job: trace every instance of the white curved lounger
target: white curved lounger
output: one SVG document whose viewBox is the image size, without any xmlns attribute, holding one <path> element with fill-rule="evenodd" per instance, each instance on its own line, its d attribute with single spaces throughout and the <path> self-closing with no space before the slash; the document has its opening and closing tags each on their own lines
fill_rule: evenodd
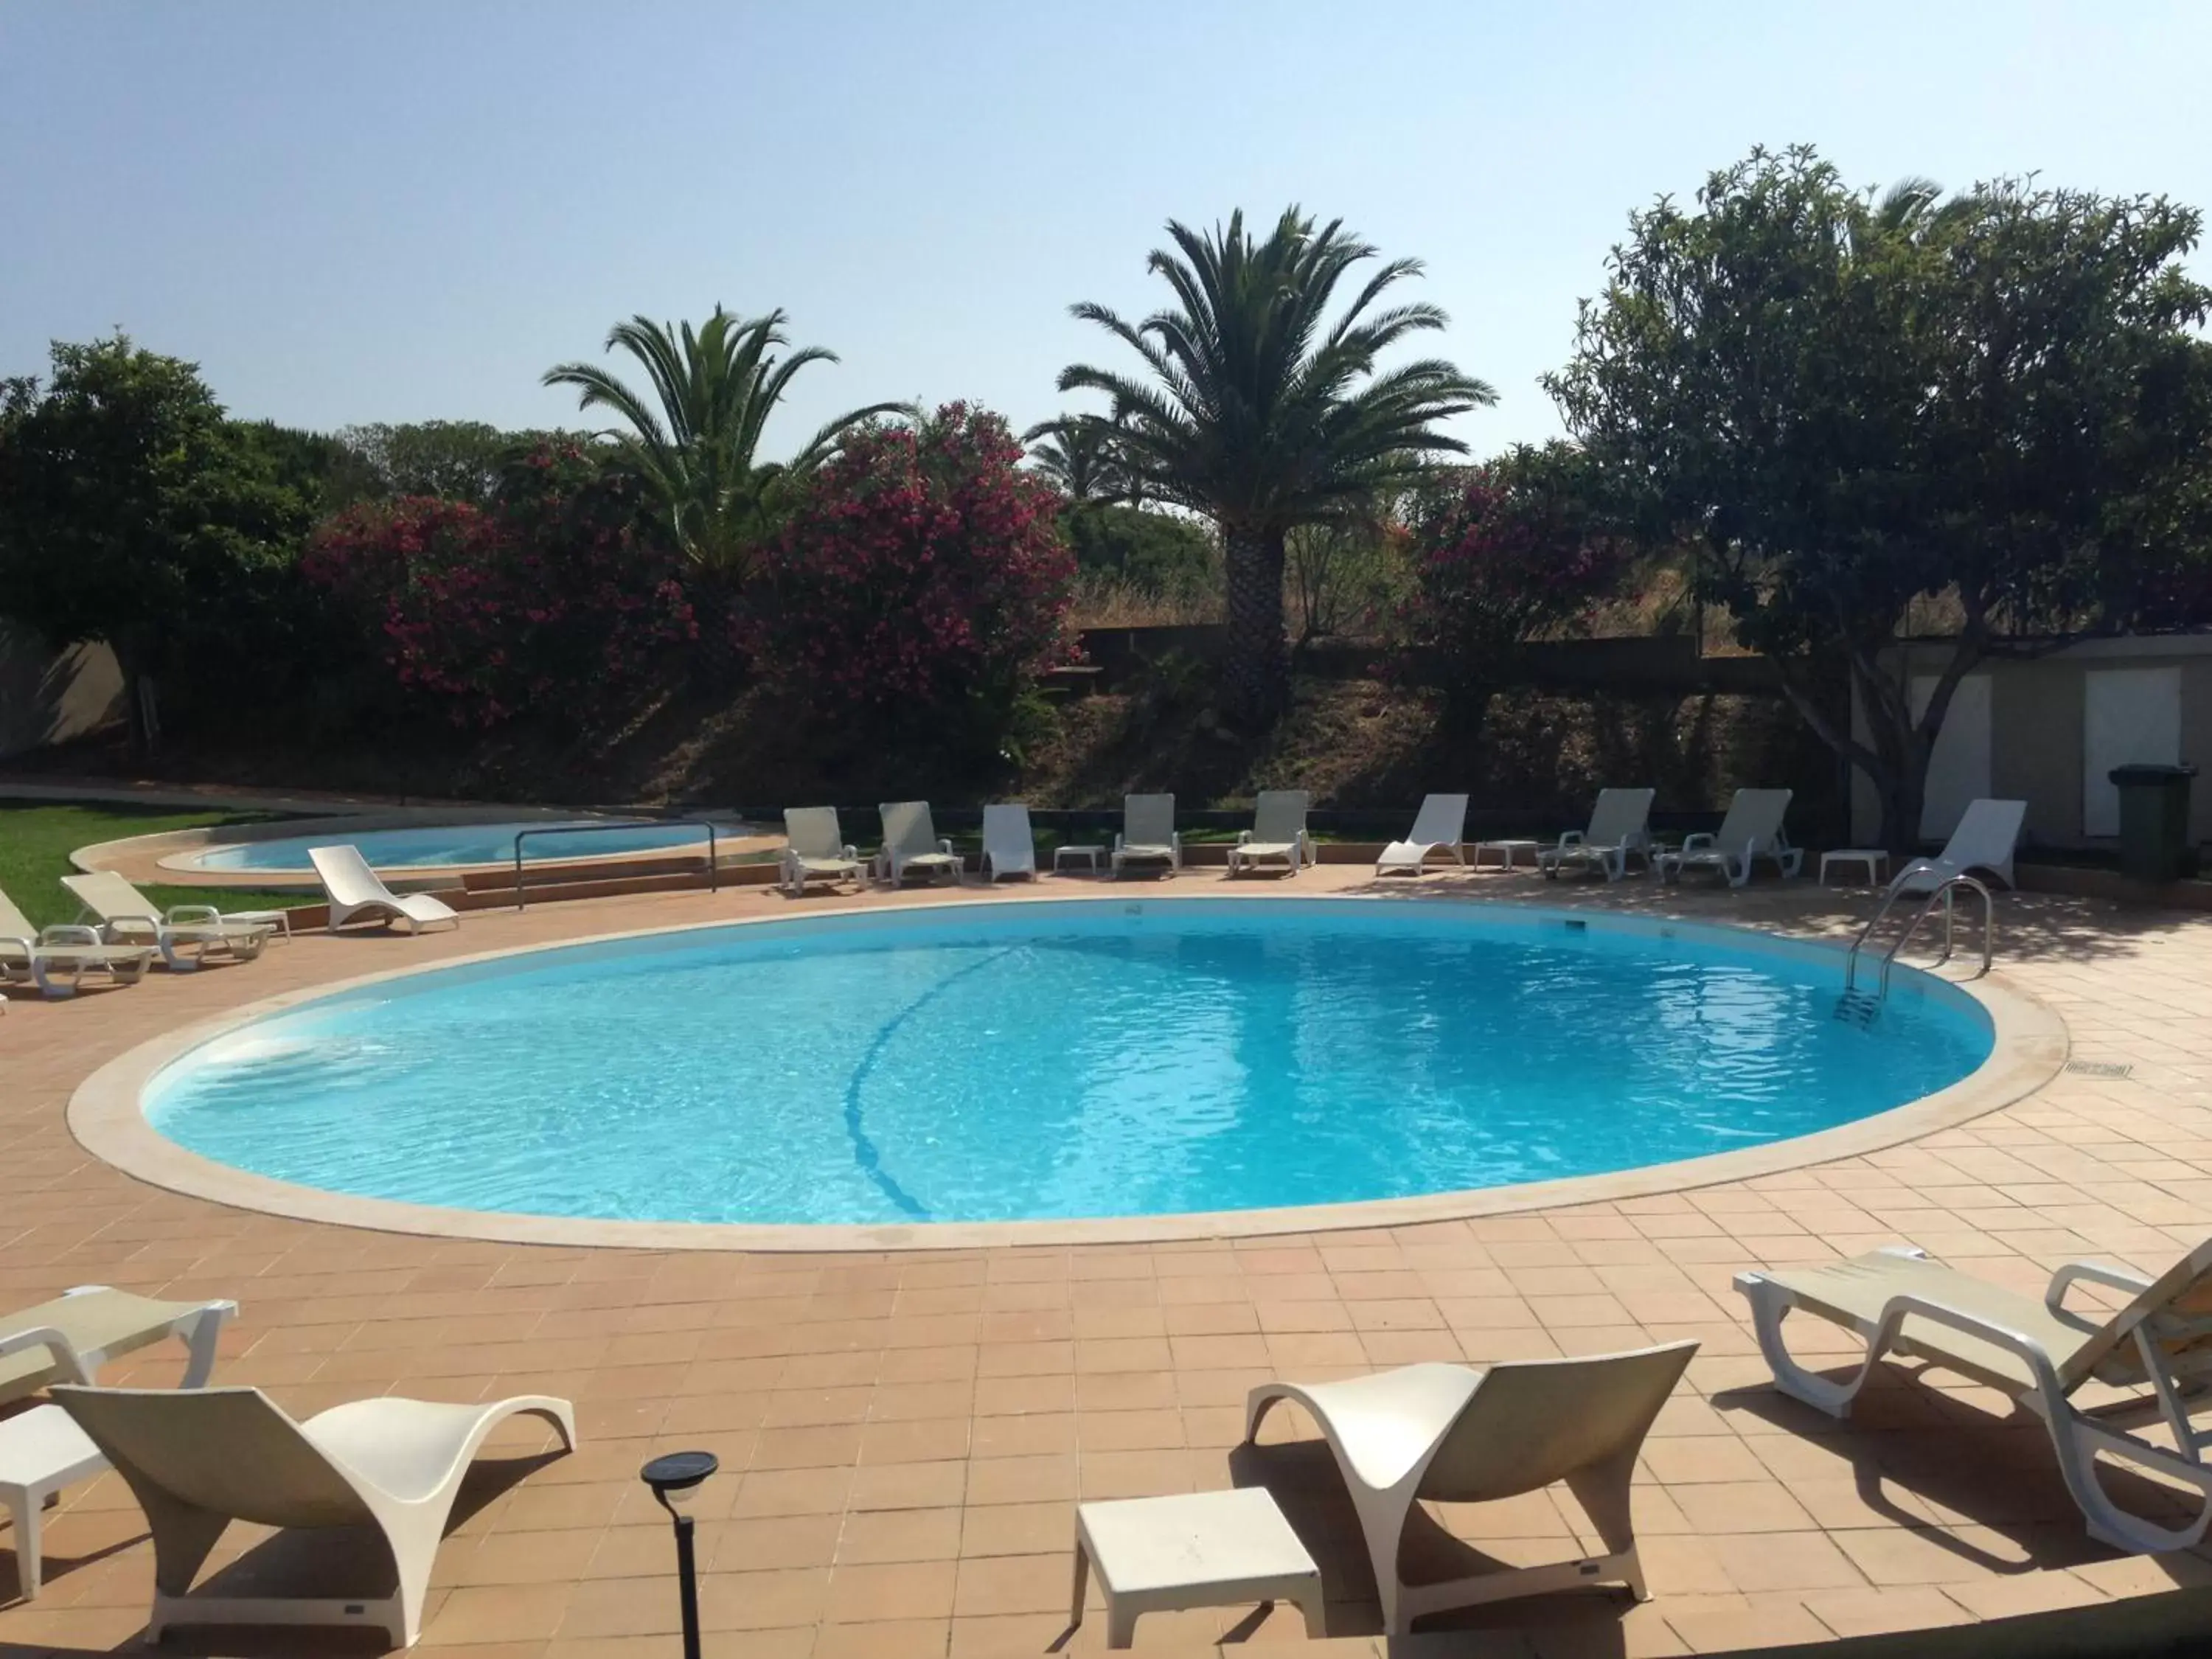
<svg viewBox="0 0 2212 1659">
<path fill-rule="evenodd" d="M 442 1404 L 388 1397 L 349 1401 L 297 1424 L 256 1388 L 141 1392 L 57 1384 L 52 1394 L 124 1478 L 146 1513 L 155 1546 L 155 1583 L 146 1639 L 156 1642 L 170 1626 L 189 1624 L 366 1626 L 382 1629 L 401 1648 L 416 1640 L 434 1559 L 463 1479 L 488 1434 L 509 1416 L 534 1413 L 555 1426 L 568 1450 L 576 1443 L 569 1402 L 545 1396 L 520 1396 L 486 1405 Z M 386 1598 L 190 1597 L 192 1580 L 232 1519 L 280 1528 L 370 1528 L 382 1536 L 396 1573 L 397 1589 Z"/>
<path fill-rule="evenodd" d="M 1321 1425 L 1355 1505 L 1372 1563 L 1387 1635 L 1407 1634 L 1413 1620 L 1439 1611 L 1602 1582 L 1625 1582 L 1638 1601 L 1648 1599 L 1631 1518 L 1630 1488 L 1636 1460 L 1647 1432 L 1698 1346 L 1688 1341 L 1615 1355 L 1499 1364 L 1481 1369 L 1431 1363 L 1322 1385 L 1262 1384 L 1249 1395 L 1247 1441 L 1254 1439 L 1269 1408 L 1285 1399 L 1302 1406 Z M 1400 1553 L 1407 1523 L 1418 1501 L 1483 1502 L 1536 1491 L 1563 1480 L 1570 1486 L 1606 1547 L 1601 1556 L 1416 1585 L 1400 1577 Z"/>
<path fill-rule="evenodd" d="M 1469 796 L 1466 794 L 1432 794 L 1426 795 L 1406 840 L 1391 842 L 1378 858 L 1375 872 L 1378 877 L 1391 871 L 1401 871 L 1417 877 L 1421 874 L 1431 854 L 1441 848 L 1449 852 L 1454 861 L 1464 867 L 1465 859 L 1462 845 Z"/>
<path fill-rule="evenodd" d="M 2040 1301 L 1936 1263 L 1914 1248 L 1887 1249 L 1831 1264 L 1741 1273 L 1734 1283 L 1749 1302 L 1760 1347 L 1781 1392 L 1841 1419 L 1886 1354 L 1915 1357 L 2008 1394 L 2046 1425 L 2065 1483 L 2096 1540 L 2134 1553 L 2193 1549 L 2212 1528 L 2212 1470 L 2203 1460 L 2212 1433 L 2194 1429 L 2189 1413 L 2212 1366 L 2212 1240 L 2207 1240 L 2156 1279 L 2099 1262 L 2073 1261 L 2056 1269 Z M 2120 1509 L 2103 1488 L 2094 1464 L 2099 1453 L 2179 1481 L 2197 1493 L 2197 1514 L 2182 1527 L 2166 1527 Z M 1802 1311 L 1856 1333 L 1866 1344 L 1864 1358 L 1850 1378 L 1837 1381 L 1805 1370 L 1788 1353 L 1781 1328 L 1791 1311 Z M 2150 1392 L 2174 1443 L 2172 1449 L 2128 1432 L 2110 1414 L 2081 1412 L 2069 1398 L 2088 1380 Z M 2114 1289 L 2133 1298 L 2116 1312 L 2068 1310 L 2064 1298 L 2077 1280 Z"/>
<path fill-rule="evenodd" d="M 355 846 L 343 844 L 309 848 L 310 860 L 325 890 L 329 906 L 328 929 L 333 932 L 361 915 L 380 915 L 388 922 L 406 921 L 410 933 L 441 924 L 459 925 L 456 911 L 429 894 L 397 894 L 388 888 Z"/>
<path fill-rule="evenodd" d="M 1038 878 L 1034 834 L 1025 803 L 986 805 L 983 810 L 981 870 L 986 881 L 994 882 L 1008 876 L 1024 875 L 1033 882 Z"/>
<path fill-rule="evenodd" d="M 1943 850 L 1935 859 L 1919 858 L 1906 863 L 1891 884 L 1892 893 L 1932 893 L 1952 877 L 1979 869 L 1991 872 L 2008 889 L 2015 887 L 2014 855 L 2024 823 L 2027 802 L 2019 800 L 1978 799 L 1971 802 Z"/>
</svg>

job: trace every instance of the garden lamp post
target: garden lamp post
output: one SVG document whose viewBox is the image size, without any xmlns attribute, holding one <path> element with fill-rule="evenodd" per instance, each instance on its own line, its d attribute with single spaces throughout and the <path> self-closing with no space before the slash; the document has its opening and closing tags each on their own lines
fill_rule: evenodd
<svg viewBox="0 0 2212 1659">
<path fill-rule="evenodd" d="M 640 1475 L 672 1518 L 676 1540 L 684 1659 L 702 1659 L 694 1537 L 694 1517 L 689 1510 L 701 1486 L 718 1470 L 718 1458 L 706 1451 L 683 1451 L 661 1455 L 645 1463 Z"/>
</svg>

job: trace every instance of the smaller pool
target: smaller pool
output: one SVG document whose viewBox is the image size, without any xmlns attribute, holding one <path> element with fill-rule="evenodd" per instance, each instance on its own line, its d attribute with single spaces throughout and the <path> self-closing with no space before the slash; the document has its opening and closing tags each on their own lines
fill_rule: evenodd
<svg viewBox="0 0 2212 1659">
<path fill-rule="evenodd" d="M 315 835 L 270 839 L 208 848 L 183 861 L 184 867 L 209 871 L 306 872 L 311 868 L 308 848 L 342 842 L 358 847 L 370 865 L 379 870 L 512 864 L 517 832 L 532 831 L 522 849 L 526 863 L 702 846 L 707 833 L 695 824 L 579 819 L 472 823 L 396 830 L 349 831 L 335 826 Z M 592 833 L 558 834 L 589 825 Z"/>
</svg>

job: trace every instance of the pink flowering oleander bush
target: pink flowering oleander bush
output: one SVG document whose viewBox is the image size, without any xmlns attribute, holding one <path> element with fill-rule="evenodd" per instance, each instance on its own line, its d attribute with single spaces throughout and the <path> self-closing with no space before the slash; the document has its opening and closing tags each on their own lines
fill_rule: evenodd
<svg viewBox="0 0 2212 1659">
<path fill-rule="evenodd" d="M 325 521 L 302 561 L 302 572 L 374 641 L 374 654 L 404 705 L 463 728 L 485 729 L 551 704 L 583 726 L 613 723 L 631 713 L 697 634 L 679 556 L 646 530 L 633 483 L 574 447 L 547 447 L 514 465 L 490 507 L 430 497 L 360 505 Z"/>
<path fill-rule="evenodd" d="M 1075 655 L 1068 616 L 1075 562 L 1055 530 L 1060 499 L 1048 484 L 1019 465 L 1024 450 L 1000 416 L 952 403 L 916 428 L 879 423 L 856 431 L 810 482 L 778 538 L 763 550 L 744 600 L 744 640 L 757 672 L 780 680 L 828 720 L 862 729 L 908 728 L 919 724 L 996 745 L 1039 673 Z"/>
<path fill-rule="evenodd" d="M 1585 507 L 1526 454 L 1459 473 L 1416 502 L 1405 532 L 1413 586 L 1396 618 L 1401 659 L 1424 658 L 1449 694 L 1479 699 L 1510 674 L 1515 653 L 1534 638 L 1584 627 L 1598 605 L 1618 591 L 1630 561 L 1626 544 L 1601 529 Z"/>
</svg>

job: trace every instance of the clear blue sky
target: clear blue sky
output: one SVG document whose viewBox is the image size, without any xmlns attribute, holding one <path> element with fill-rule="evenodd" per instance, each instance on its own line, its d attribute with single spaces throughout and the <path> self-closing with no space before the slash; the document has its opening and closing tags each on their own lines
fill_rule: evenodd
<svg viewBox="0 0 2212 1659">
<path fill-rule="evenodd" d="M 781 435 L 787 445 L 842 407 L 883 398 L 969 397 L 1027 424 L 1058 410 L 1053 377 L 1073 357 L 1112 358 L 1113 343 L 1066 315 L 1079 298 L 1142 312 L 1156 299 L 1142 263 L 1169 216 L 1209 223 L 1239 205 L 1266 218 L 1292 200 L 1428 264 L 1425 295 L 1452 314 L 1442 351 L 1498 387 L 1500 405 L 1460 423 L 1478 453 L 1558 430 L 1536 377 L 1568 351 L 1577 297 L 1595 293 L 1630 208 L 1696 184 L 1757 143 L 1814 142 L 1856 182 L 1923 173 L 1948 185 L 2033 168 L 2052 182 L 2212 204 L 2212 4 L 1686 4 L 1267 3 L 938 0 L 761 6 L 685 0 L 372 0 L 372 3 L 10 0 L 0 4 L 0 374 L 40 370 L 47 342 L 124 328 L 145 345 L 195 360 L 234 413 L 314 427 L 447 416 L 519 425 L 578 423 L 569 397 L 537 384 L 555 361 L 594 356 L 615 319 L 787 308 L 797 339 L 835 348 L 844 362 L 803 374 Z"/>
</svg>

